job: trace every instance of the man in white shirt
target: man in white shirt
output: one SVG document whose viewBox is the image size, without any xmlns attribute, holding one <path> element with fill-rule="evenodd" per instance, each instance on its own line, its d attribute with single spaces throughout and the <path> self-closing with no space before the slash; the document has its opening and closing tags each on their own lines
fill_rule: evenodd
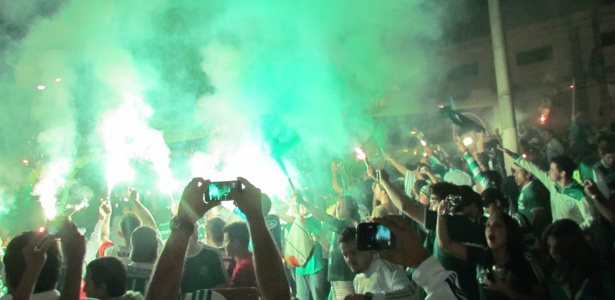
<svg viewBox="0 0 615 300">
<path fill-rule="evenodd" d="M 371 251 L 361 251 L 357 250 L 356 231 L 355 227 L 347 227 L 341 234 L 338 240 L 340 248 L 346 262 L 351 270 L 358 275 L 355 277 L 353 282 L 355 293 L 346 297 L 346 299 L 409 299 L 416 293 L 411 287 L 411 283 L 406 275 L 403 267 L 380 259 L 377 254 L 375 254 Z"/>
</svg>

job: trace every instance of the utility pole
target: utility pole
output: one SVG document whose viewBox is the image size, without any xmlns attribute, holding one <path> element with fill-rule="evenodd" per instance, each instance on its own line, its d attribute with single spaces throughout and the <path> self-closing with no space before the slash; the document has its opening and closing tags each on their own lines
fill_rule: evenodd
<svg viewBox="0 0 615 300">
<path fill-rule="evenodd" d="M 502 133 L 502 138 L 503 146 L 515 152 L 518 152 L 516 124 L 514 109 L 511 96 L 506 47 L 504 31 L 502 22 L 500 0 L 488 0 L 490 20 L 490 26 L 497 88 L 498 102 L 500 110 L 500 117 Z M 510 170 L 514 163 L 509 157 L 505 155 L 505 169 Z"/>
</svg>

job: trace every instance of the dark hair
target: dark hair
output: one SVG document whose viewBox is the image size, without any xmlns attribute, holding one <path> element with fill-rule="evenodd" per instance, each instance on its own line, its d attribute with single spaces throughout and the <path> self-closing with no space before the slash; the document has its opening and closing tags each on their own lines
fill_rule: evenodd
<svg viewBox="0 0 615 300">
<path fill-rule="evenodd" d="M 560 172 L 565 172 L 566 174 L 566 178 L 572 178 L 575 168 L 576 170 L 576 165 L 572 158 L 565 156 L 556 156 L 551 159 L 551 163 L 554 163 L 557 167 Z"/>
<path fill-rule="evenodd" d="M 463 158 L 458 156 L 455 156 L 450 159 L 450 163 L 451 167 L 453 167 L 457 169 L 462 169 L 465 161 L 464 160 Z"/>
<path fill-rule="evenodd" d="M 132 234 L 135 229 L 142 225 L 141 219 L 136 216 L 136 215 L 132 213 L 128 213 L 122 217 L 120 224 L 121 231 L 126 241 L 129 241 Z"/>
<path fill-rule="evenodd" d="M 499 215 L 503 220 L 506 228 L 507 234 L 506 246 L 508 253 L 512 259 L 511 263 L 519 263 L 524 260 L 525 246 L 523 243 L 523 234 L 521 229 L 517 221 L 508 214 L 502 211 L 494 212 Z"/>
<path fill-rule="evenodd" d="M 262 211 L 264 216 L 268 215 L 270 211 L 272 206 L 272 202 L 270 198 L 267 194 L 263 193 L 261 194 L 262 206 Z"/>
<path fill-rule="evenodd" d="M 426 182 L 428 181 L 419 179 L 415 181 L 413 186 L 413 190 L 418 194 L 420 193 L 421 189 L 422 188 L 427 185 L 429 184 Z"/>
<path fill-rule="evenodd" d="M 338 238 L 338 243 L 347 243 L 356 240 L 356 228 L 354 227 L 347 227 L 343 229 Z"/>
<path fill-rule="evenodd" d="M 106 290 L 110 297 L 119 297 L 125 294 L 126 290 L 127 271 L 123 263 L 118 258 L 110 256 L 98 258 L 90 262 L 87 266 L 87 274 L 94 284 L 98 286 L 105 283 Z"/>
<path fill-rule="evenodd" d="M 24 231 L 10 241 L 5 251 L 5 255 L 3 259 L 5 271 L 9 292 L 13 292 L 19 285 L 26 267 L 25 258 L 22 251 L 36 234 L 34 231 Z M 43 266 L 39 275 L 33 293 L 37 293 L 54 290 L 59 280 L 62 261 L 62 256 L 59 248 L 58 243 L 54 243 L 46 252 L 47 258 Z"/>
<path fill-rule="evenodd" d="M 205 229 L 207 233 L 211 238 L 214 242 L 220 243 L 223 241 L 224 237 L 223 233 L 223 229 L 226 224 L 226 222 L 217 216 L 206 221 L 205 225 Z"/>
<path fill-rule="evenodd" d="M 508 208 L 509 202 L 508 200 L 500 190 L 496 188 L 492 187 L 486 189 L 481 193 L 482 203 L 483 207 L 486 207 L 494 203 L 496 203 L 496 200 L 499 200 L 503 208 Z"/>
<path fill-rule="evenodd" d="M 158 241 L 156 231 L 152 228 L 148 226 L 141 226 L 134 230 L 131 236 L 131 247 L 130 260 L 134 262 L 154 263 L 157 257 L 158 245 Z"/>
<path fill-rule="evenodd" d="M 337 197 L 337 201 L 343 201 L 345 205 L 349 211 L 351 221 L 356 221 L 356 222 L 360 221 L 361 217 L 360 217 L 358 204 L 356 202 L 352 197 L 344 195 Z"/>
<path fill-rule="evenodd" d="M 556 241 L 555 250 L 556 254 L 562 258 L 567 266 L 558 265 L 549 254 L 547 258 L 547 275 L 551 276 L 555 273 L 560 273 L 562 282 L 568 284 L 573 294 L 577 292 L 585 280 L 589 278 L 588 285 L 588 290 L 600 295 L 603 289 L 599 275 L 600 274 L 598 258 L 594 254 L 581 228 L 573 221 L 569 219 L 562 219 L 554 222 L 545 229 L 542 238 L 542 247 L 548 254 L 548 238 L 553 237 Z"/>
<path fill-rule="evenodd" d="M 486 170 L 488 171 L 483 171 L 479 173 L 482 176 L 490 183 L 492 187 L 501 188 L 502 180 L 502 175 L 498 172 L 494 170 Z"/>
<path fill-rule="evenodd" d="M 459 191 L 459 195 L 461 196 L 462 200 L 461 206 L 464 207 L 468 206 L 472 204 L 476 204 L 477 208 L 482 212 L 483 206 L 481 195 L 474 191 L 471 186 L 465 185 L 463 185 L 458 187 Z"/>
<path fill-rule="evenodd" d="M 242 247 L 248 248 L 250 239 L 250 234 L 246 222 L 234 222 L 227 225 L 223 228 L 223 233 L 227 233 L 229 241 L 237 240 Z"/>
<path fill-rule="evenodd" d="M 431 195 L 433 196 L 437 196 L 438 199 L 441 200 L 445 199 L 447 196 L 452 195 L 459 194 L 459 190 L 457 186 L 451 183 L 445 182 L 439 182 L 430 186 L 431 188 Z"/>
</svg>

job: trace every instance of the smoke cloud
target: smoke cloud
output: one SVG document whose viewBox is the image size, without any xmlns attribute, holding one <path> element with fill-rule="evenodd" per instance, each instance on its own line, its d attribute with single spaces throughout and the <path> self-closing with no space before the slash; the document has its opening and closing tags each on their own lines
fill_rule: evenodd
<svg viewBox="0 0 615 300">
<path fill-rule="evenodd" d="M 0 110 L 1 156 L 0 173 L 21 174 L 24 169 L 38 175 L 35 181 L 24 176 L 19 180 L 0 177 L 1 199 L 4 207 L 17 187 L 35 184 L 34 192 L 47 208 L 55 200 L 76 169 L 97 158 L 105 161 L 101 185 L 111 185 L 141 176 L 155 177 L 162 190 L 178 189 L 175 183 L 197 175 L 222 181 L 242 175 L 262 187 L 265 192 L 282 194 L 288 188 L 281 161 L 294 181 L 307 185 L 317 185 L 328 181 L 322 172 L 332 157 L 351 156 L 354 147 L 371 139 L 375 126 L 370 113 L 375 101 L 393 92 L 408 106 L 419 105 L 431 88 L 431 83 L 441 75 L 435 66 L 443 63 L 435 50 L 442 35 L 442 21 L 449 13 L 445 1 L 407 0 L 376 2 L 342 0 L 333 2 L 324 0 L 284 2 L 266 0 L 242 1 L 113 1 L 93 0 L 89 1 L 29 1 L 30 6 L 1 1 L 1 17 L 22 30 L 3 27 L 0 36 L 5 45 L 1 50 L 0 92 L 4 109 Z M 200 149 L 191 149 L 190 175 L 169 168 L 173 156 L 167 145 L 170 140 L 182 143 L 187 136 L 203 138 L 206 142 Z M 272 153 L 284 132 L 291 132 L 297 137 L 273 158 Z M 135 162 L 148 162 L 151 166 L 149 174 L 136 174 Z M 24 157 L 32 161 L 27 167 L 20 163 Z"/>
</svg>

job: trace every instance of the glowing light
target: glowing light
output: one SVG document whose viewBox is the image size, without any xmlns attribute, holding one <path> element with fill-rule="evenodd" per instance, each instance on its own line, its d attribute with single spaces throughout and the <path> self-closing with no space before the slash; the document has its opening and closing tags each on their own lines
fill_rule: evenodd
<svg viewBox="0 0 615 300">
<path fill-rule="evenodd" d="M 427 153 L 425 151 L 423 154 L 424 157 L 427 157 Z"/>
<path fill-rule="evenodd" d="M 527 156 L 526 154 L 522 154 L 522 156 L 524 159 L 528 157 Z"/>
<path fill-rule="evenodd" d="M 414 150 L 413 153 L 414 155 L 418 155 L 418 151 L 416 150 Z"/>
<path fill-rule="evenodd" d="M 413 130 L 410 132 L 412 135 L 416 135 L 417 133 L 417 131 Z"/>
<path fill-rule="evenodd" d="M 38 85 L 37 88 L 39 90 L 45 90 L 46 88 L 46 86 L 44 85 Z"/>
<path fill-rule="evenodd" d="M 466 146 L 471 145 L 473 143 L 473 139 L 471 137 L 467 137 L 463 139 L 463 144 Z"/>
<path fill-rule="evenodd" d="M 441 104 L 437 106 L 440 108 L 444 108 L 444 105 Z"/>
<path fill-rule="evenodd" d="M 574 89 L 575 87 L 574 83 L 573 85 L 572 83 L 570 86 L 571 89 Z"/>
<path fill-rule="evenodd" d="M 62 80 L 62 78 L 57 78 L 56 77 L 55 82 L 61 82 Z"/>
<path fill-rule="evenodd" d="M 540 120 L 539 118 L 541 124 L 546 124 L 547 120 L 547 118 L 544 114 L 540 116 Z"/>
<path fill-rule="evenodd" d="M 423 146 L 427 146 L 427 144 L 425 140 L 421 140 L 420 142 Z"/>
<path fill-rule="evenodd" d="M 45 231 L 45 227 L 39 227 L 38 230 L 39 233 L 43 233 Z"/>
<path fill-rule="evenodd" d="M 356 154 L 356 158 L 360 160 L 364 160 L 366 159 L 366 155 L 364 151 L 359 147 L 356 147 L 355 150 Z"/>
<path fill-rule="evenodd" d="M 29 164 L 29 160 L 25 159 L 24 160 L 23 158 L 22 163 L 24 166 L 28 166 Z"/>
</svg>

